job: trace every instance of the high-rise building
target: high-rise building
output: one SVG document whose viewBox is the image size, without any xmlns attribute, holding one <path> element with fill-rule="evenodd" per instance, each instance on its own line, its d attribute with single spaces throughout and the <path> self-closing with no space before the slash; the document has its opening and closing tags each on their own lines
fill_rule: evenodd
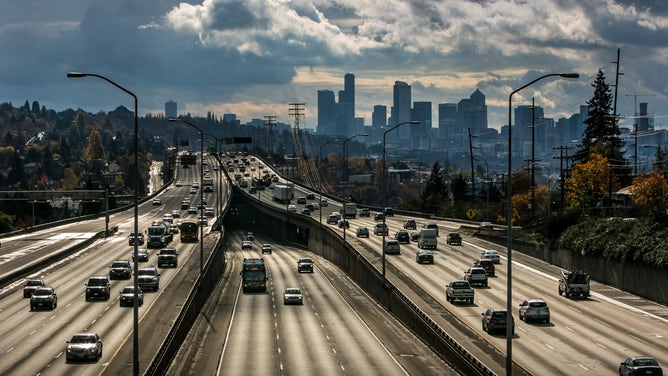
<svg viewBox="0 0 668 376">
<path fill-rule="evenodd" d="M 457 110 L 457 104 L 453 103 L 440 103 L 439 106 L 439 121 L 438 125 L 439 133 L 439 138 L 454 138 L 455 134 L 462 133 L 457 128 L 458 115 Z"/>
<path fill-rule="evenodd" d="M 317 133 L 324 135 L 334 135 L 335 134 L 336 117 L 337 113 L 335 97 L 333 91 L 329 90 L 320 90 L 317 92 L 318 100 L 318 116 Z"/>
<path fill-rule="evenodd" d="M 431 140 L 432 116 L 432 102 L 424 101 L 419 101 L 413 103 L 413 108 L 411 112 L 411 120 L 415 121 L 419 121 L 419 125 L 414 125 L 409 127 L 411 145 L 411 149 L 428 150 L 432 147 L 430 141 Z"/>
<path fill-rule="evenodd" d="M 171 100 L 165 103 L 165 118 L 167 119 L 172 118 L 176 118 L 177 116 L 177 103 Z"/>
<path fill-rule="evenodd" d="M 381 128 L 387 126 L 387 106 L 381 105 L 374 105 L 373 109 L 372 118 L 372 128 Z"/>
<path fill-rule="evenodd" d="M 472 134 L 479 134 L 485 131 L 488 127 L 487 120 L 487 107 L 485 103 L 485 95 L 477 88 L 468 99 L 463 99 L 459 102 L 457 110 L 459 127 L 467 132 L 470 127 Z"/>
<path fill-rule="evenodd" d="M 391 114 L 391 123 L 387 126 L 394 126 L 404 122 L 411 121 L 411 86 L 404 82 L 400 81 L 395 81 L 393 88 L 393 104 Z M 410 126 L 404 126 L 395 130 L 390 138 L 397 144 L 405 147 L 409 147 L 410 137 Z"/>
</svg>

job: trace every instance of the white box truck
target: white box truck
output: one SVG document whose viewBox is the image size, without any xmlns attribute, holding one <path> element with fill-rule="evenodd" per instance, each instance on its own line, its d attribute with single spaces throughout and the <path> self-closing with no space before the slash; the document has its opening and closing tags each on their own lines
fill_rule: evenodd
<svg viewBox="0 0 668 376">
<path fill-rule="evenodd" d="M 282 203 L 287 203 L 293 199 L 293 187 L 288 185 L 276 185 L 273 190 L 273 200 Z"/>
<path fill-rule="evenodd" d="M 435 229 L 426 229 L 424 228 L 420 230 L 418 237 L 418 248 L 422 249 L 423 248 L 428 248 L 437 249 L 437 234 Z"/>
</svg>

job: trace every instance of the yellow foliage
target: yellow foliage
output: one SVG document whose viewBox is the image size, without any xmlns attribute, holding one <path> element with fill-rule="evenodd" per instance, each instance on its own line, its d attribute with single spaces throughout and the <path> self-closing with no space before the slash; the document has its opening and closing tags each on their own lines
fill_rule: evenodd
<svg viewBox="0 0 668 376">
<path fill-rule="evenodd" d="M 646 207 L 655 218 L 665 216 L 668 205 L 668 179 L 661 173 L 656 172 L 648 175 L 640 175 L 636 176 L 630 188 L 630 192 L 633 196 L 634 202 L 638 205 Z"/>
<path fill-rule="evenodd" d="M 592 153 L 586 163 L 579 163 L 574 166 L 570 176 L 566 181 L 567 192 L 566 199 L 572 206 L 580 206 L 587 200 L 593 202 L 597 202 L 607 195 L 609 186 L 610 170 L 609 160 L 600 154 Z M 618 186 L 616 177 L 613 177 L 613 187 Z"/>
</svg>

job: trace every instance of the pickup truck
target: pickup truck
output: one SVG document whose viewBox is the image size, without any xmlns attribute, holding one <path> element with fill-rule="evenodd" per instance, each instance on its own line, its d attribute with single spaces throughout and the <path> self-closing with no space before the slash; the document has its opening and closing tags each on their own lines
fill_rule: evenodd
<svg viewBox="0 0 668 376">
<path fill-rule="evenodd" d="M 584 298 L 588 298 L 590 294 L 590 278 L 589 274 L 582 271 L 577 271 L 567 272 L 561 271 L 561 277 L 559 281 L 558 291 L 560 295 L 564 294 L 565 297 L 579 296 Z"/>
<path fill-rule="evenodd" d="M 462 280 L 457 280 L 449 282 L 446 288 L 446 300 L 454 304 L 455 300 L 458 300 L 466 302 L 470 304 L 474 303 L 474 290 L 470 285 L 468 281 Z"/>
</svg>

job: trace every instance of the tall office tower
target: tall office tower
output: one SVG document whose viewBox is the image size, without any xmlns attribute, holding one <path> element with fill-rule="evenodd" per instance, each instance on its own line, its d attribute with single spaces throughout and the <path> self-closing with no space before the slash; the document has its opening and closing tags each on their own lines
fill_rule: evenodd
<svg viewBox="0 0 668 376">
<path fill-rule="evenodd" d="M 487 121 L 487 107 L 485 103 L 485 95 L 477 89 L 475 90 L 468 99 L 462 99 L 458 105 L 458 118 L 459 126 L 468 133 L 468 128 L 470 128 L 472 134 L 479 134 L 488 128 Z"/>
<path fill-rule="evenodd" d="M 410 133 L 411 149 L 428 150 L 431 148 L 430 138 L 431 134 L 430 135 L 432 124 L 432 102 L 424 101 L 419 101 L 413 103 L 413 108 L 411 112 L 411 120 L 419 121 L 419 125 L 410 126 L 409 129 Z"/>
<path fill-rule="evenodd" d="M 453 103 L 440 103 L 439 106 L 439 117 L 438 130 L 439 138 L 446 138 L 453 139 L 458 135 L 462 135 L 461 130 L 457 128 L 457 118 L 458 120 L 457 104 Z"/>
<path fill-rule="evenodd" d="M 324 135 L 335 135 L 335 130 L 337 108 L 335 100 L 334 92 L 330 90 L 320 90 L 317 92 L 318 100 L 318 116 L 317 133 Z"/>
<path fill-rule="evenodd" d="M 351 73 L 344 74 L 344 90 L 339 92 L 339 100 L 340 114 L 342 114 L 345 125 L 345 129 L 340 130 L 342 134 L 347 137 L 352 135 L 354 133 L 355 125 L 355 76 Z"/>
<path fill-rule="evenodd" d="M 539 127 L 544 127 L 546 123 L 543 110 L 540 106 L 520 105 L 515 108 L 513 135 L 513 141 L 514 145 L 517 145 L 517 152 L 526 158 L 531 156 L 532 134 L 532 123 L 535 127 L 533 132 L 534 134 L 534 143 L 542 138 L 536 131 Z"/>
<path fill-rule="evenodd" d="M 651 128 L 650 130 L 650 120 L 648 116 L 647 108 L 648 104 L 644 102 L 643 103 L 639 103 L 639 110 L 637 122 L 637 128 L 638 132 L 646 132 L 652 130 Z"/>
<path fill-rule="evenodd" d="M 411 121 L 411 86 L 404 82 L 396 80 L 393 89 L 393 105 L 391 115 L 392 123 L 387 125 L 391 127 L 404 122 Z M 389 139 L 394 140 L 394 143 L 405 147 L 409 147 L 410 133 L 410 125 L 406 125 L 394 130 L 392 137 L 388 136 Z"/>
<path fill-rule="evenodd" d="M 374 105 L 373 109 L 372 118 L 372 128 L 381 128 L 387 126 L 387 106 L 381 105 Z"/>
<path fill-rule="evenodd" d="M 169 119 L 170 118 L 176 118 L 177 116 L 177 103 L 171 100 L 165 103 L 165 118 Z"/>
</svg>

